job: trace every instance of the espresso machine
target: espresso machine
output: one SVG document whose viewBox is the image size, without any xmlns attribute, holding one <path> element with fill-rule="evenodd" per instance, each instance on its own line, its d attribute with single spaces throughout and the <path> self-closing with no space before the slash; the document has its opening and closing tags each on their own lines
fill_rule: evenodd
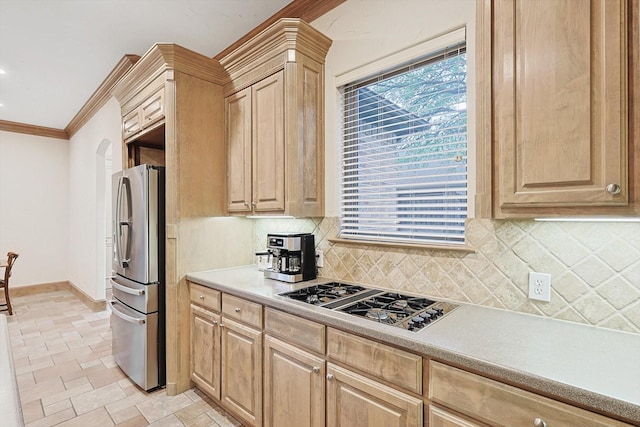
<svg viewBox="0 0 640 427">
<path fill-rule="evenodd" d="M 315 240 L 312 233 L 271 233 L 267 235 L 267 249 L 269 254 L 270 262 L 264 272 L 265 277 L 291 283 L 315 279 L 316 275 Z"/>
</svg>

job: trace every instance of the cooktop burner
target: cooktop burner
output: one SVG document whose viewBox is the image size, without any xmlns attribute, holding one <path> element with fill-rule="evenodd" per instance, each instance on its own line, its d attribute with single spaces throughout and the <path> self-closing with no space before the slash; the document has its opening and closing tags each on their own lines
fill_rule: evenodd
<svg viewBox="0 0 640 427">
<path fill-rule="evenodd" d="M 373 296 L 342 308 L 339 310 L 350 314 L 361 316 L 367 319 L 400 327 L 413 331 L 418 331 L 456 307 L 447 303 L 433 301 L 425 298 L 408 296 L 397 293 L 384 293 L 382 294 Z"/>
<path fill-rule="evenodd" d="M 311 304 L 323 306 L 330 308 L 334 308 L 334 306 L 340 305 L 371 295 L 373 291 L 360 286 L 333 282 L 331 283 L 315 285 L 297 290 L 280 294 L 286 297 Z M 351 296 L 355 296 L 355 299 L 350 299 Z M 337 305 L 330 304 L 335 302 Z"/>
<path fill-rule="evenodd" d="M 362 286 L 333 282 L 324 284 L 314 285 L 294 291 L 279 294 L 298 301 L 331 309 L 336 309 L 349 314 L 362 317 L 366 319 L 399 327 L 412 331 L 418 331 L 457 307 L 448 303 L 435 301 L 425 298 L 405 295 L 398 293 L 366 288 Z"/>
</svg>

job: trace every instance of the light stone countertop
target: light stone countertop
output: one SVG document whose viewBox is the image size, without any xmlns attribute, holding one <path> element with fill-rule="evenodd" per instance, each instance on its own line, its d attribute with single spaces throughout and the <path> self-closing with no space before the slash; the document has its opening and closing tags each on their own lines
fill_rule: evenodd
<svg viewBox="0 0 640 427">
<path fill-rule="evenodd" d="M 417 333 L 378 323 L 337 311 L 289 299 L 277 294 L 332 280 L 322 279 L 291 284 L 263 278 L 263 273 L 252 265 L 240 267 L 186 274 L 190 281 L 360 335 L 399 346 L 412 351 L 482 373 L 493 378 L 525 387 L 543 394 L 554 396 L 571 403 L 640 425 L 640 335 L 622 332 L 537 316 L 472 305 L 463 305 Z"/>
<path fill-rule="evenodd" d="M 11 350 L 11 346 L 6 317 L 4 314 L 0 314 L 0 410 L 1 418 L 0 425 L 10 427 L 24 426 L 23 416 L 19 396 Z"/>
</svg>

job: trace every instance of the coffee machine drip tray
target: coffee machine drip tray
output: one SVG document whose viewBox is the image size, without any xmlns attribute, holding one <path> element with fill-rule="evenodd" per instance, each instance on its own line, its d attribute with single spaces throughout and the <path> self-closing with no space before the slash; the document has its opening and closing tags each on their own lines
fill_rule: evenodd
<svg viewBox="0 0 640 427">
<path fill-rule="evenodd" d="M 303 273 L 294 274 L 288 273 L 284 273 L 272 270 L 265 270 L 264 275 L 266 278 L 273 279 L 285 282 L 293 283 L 303 281 Z"/>
</svg>

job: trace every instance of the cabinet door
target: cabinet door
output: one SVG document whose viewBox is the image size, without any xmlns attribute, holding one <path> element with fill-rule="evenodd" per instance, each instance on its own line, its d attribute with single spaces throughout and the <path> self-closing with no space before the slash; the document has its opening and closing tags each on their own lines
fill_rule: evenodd
<svg viewBox="0 0 640 427">
<path fill-rule="evenodd" d="M 204 391 L 213 398 L 220 399 L 220 330 L 218 326 L 220 321 L 220 316 L 204 309 L 191 304 L 191 379 Z"/>
<path fill-rule="evenodd" d="M 251 146 L 252 142 L 251 119 L 251 88 L 247 88 L 225 99 L 225 132 L 227 155 L 227 165 L 228 208 L 229 212 L 251 212 L 251 191 L 252 151 Z"/>
<path fill-rule="evenodd" d="M 323 359 L 267 335 L 265 339 L 265 349 L 264 406 L 265 410 L 264 427 L 272 427 L 292 426 L 299 427 L 325 427 L 325 363 Z"/>
<path fill-rule="evenodd" d="M 327 370 L 327 427 L 419 427 L 423 425 L 423 401 L 340 367 L 329 363 Z"/>
<path fill-rule="evenodd" d="M 221 325 L 222 333 L 222 369 L 221 402 L 234 413 L 253 426 L 258 427 L 262 426 L 262 332 L 253 329 L 224 317 Z"/>
<path fill-rule="evenodd" d="M 627 97 L 626 0 L 494 0 L 493 56 L 494 139 L 497 185 L 496 212 L 515 208 L 624 205 L 628 203 Z M 546 213 L 563 213 L 559 210 L 546 209 Z"/>
<path fill-rule="evenodd" d="M 143 102 L 140 108 L 141 125 L 143 129 L 152 125 L 164 117 L 164 87 L 163 87 Z"/>
<path fill-rule="evenodd" d="M 285 201 L 284 116 L 284 106 L 283 99 L 284 95 L 283 72 L 281 71 L 257 83 L 252 86 L 253 172 L 253 200 L 255 212 L 284 211 Z M 297 120 L 293 116 L 290 120 Z"/>
<path fill-rule="evenodd" d="M 123 135 L 123 139 L 128 139 L 136 133 L 141 129 L 140 112 L 138 108 L 137 108 L 127 114 L 123 118 L 123 130 L 122 128 Z"/>
</svg>

